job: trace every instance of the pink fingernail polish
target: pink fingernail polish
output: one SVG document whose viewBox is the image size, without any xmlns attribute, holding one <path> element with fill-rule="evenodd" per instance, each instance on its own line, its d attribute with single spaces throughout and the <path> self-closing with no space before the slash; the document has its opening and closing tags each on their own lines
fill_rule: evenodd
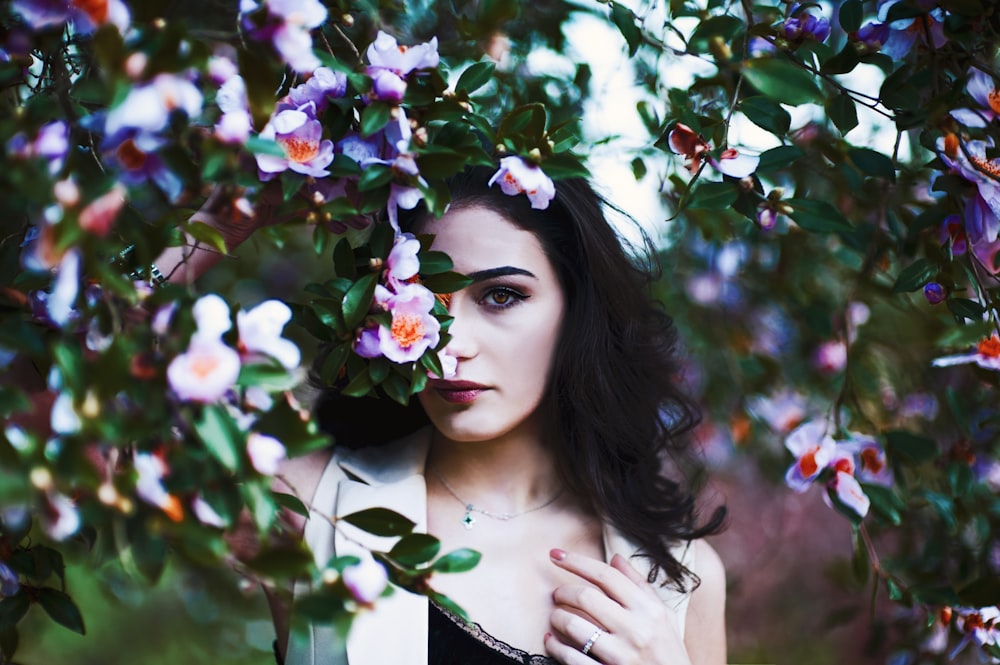
<svg viewBox="0 0 1000 665">
<path fill-rule="evenodd" d="M 556 548 L 551 550 L 550 551 L 550 556 L 553 560 L 560 561 L 564 560 L 567 555 L 565 551 L 561 549 Z"/>
<path fill-rule="evenodd" d="M 547 642 L 552 636 L 553 635 L 549 632 L 547 632 L 544 637 L 543 640 L 543 642 Z"/>
</svg>

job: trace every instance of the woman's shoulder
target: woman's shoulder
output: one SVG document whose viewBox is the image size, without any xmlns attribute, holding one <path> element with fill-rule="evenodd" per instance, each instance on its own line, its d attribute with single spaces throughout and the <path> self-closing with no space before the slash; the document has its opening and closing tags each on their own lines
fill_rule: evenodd
<svg viewBox="0 0 1000 665">
<path fill-rule="evenodd" d="M 691 593 L 687 614 L 684 639 L 694 665 L 705 663 L 725 663 L 725 617 L 726 577 L 724 564 L 714 548 L 703 538 L 691 542 L 693 556 L 689 568 L 701 582 Z"/>
<path fill-rule="evenodd" d="M 307 505 L 310 504 L 325 470 L 334 454 L 333 446 L 309 453 L 305 455 L 284 460 L 279 468 L 272 487 L 276 491 L 291 494 Z M 285 511 L 284 518 L 301 536 L 305 526 L 305 517 L 291 511 Z"/>
</svg>

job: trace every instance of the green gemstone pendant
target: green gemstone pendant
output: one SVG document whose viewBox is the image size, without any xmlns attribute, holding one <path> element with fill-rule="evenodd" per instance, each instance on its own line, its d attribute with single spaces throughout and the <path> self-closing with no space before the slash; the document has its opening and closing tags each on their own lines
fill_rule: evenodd
<svg viewBox="0 0 1000 665">
<path fill-rule="evenodd" d="M 469 503 L 466 507 L 466 513 L 462 521 L 466 529 L 470 530 L 476 522 L 475 518 L 472 515 L 473 506 Z"/>
</svg>

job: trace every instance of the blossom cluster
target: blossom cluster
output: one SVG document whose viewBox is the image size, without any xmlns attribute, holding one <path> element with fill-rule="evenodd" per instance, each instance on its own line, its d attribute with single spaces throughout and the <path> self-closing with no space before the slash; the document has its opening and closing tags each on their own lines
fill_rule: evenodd
<svg viewBox="0 0 1000 665">
<path fill-rule="evenodd" d="M 826 497 L 840 508 L 847 509 L 859 520 L 866 516 L 870 507 L 870 500 L 859 481 L 891 487 L 892 475 L 884 451 L 875 439 L 856 433 L 849 433 L 846 438 L 836 439 L 830 434 L 831 424 L 821 420 L 806 422 L 795 429 L 785 438 L 785 446 L 796 458 L 786 472 L 785 483 L 796 492 L 805 492 L 814 482 L 823 482 L 827 490 Z"/>
</svg>

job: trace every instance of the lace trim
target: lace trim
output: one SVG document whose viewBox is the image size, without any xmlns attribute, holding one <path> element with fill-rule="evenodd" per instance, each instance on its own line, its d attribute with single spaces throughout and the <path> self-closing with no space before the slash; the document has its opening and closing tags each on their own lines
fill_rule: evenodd
<svg viewBox="0 0 1000 665">
<path fill-rule="evenodd" d="M 430 602 L 434 609 L 438 611 L 469 635 L 479 642 L 504 656 L 524 665 L 557 665 L 557 661 L 544 655 L 533 654 L 513 646 L 495 637 L 482 628 L 478 623 L 468 621 L 435 603 Z"/>
</svg>

